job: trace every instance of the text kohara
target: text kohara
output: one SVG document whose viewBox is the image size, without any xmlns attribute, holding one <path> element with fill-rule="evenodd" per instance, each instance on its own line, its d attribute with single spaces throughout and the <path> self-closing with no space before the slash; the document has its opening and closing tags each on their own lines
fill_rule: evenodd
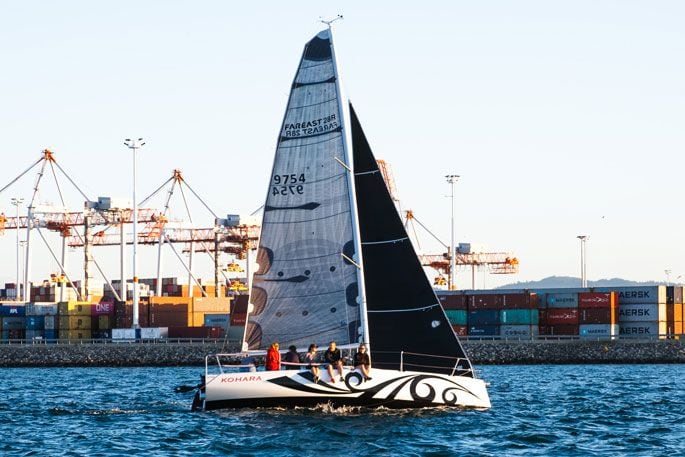
<svg viewBox="0 0 685 457">
<path fill-rule="evenodd" d="M 231 376 L 227 377 L 221 378 L 221 382 L 224 383 L 243 382 L 260 381 L 262 380 L 261 376 Z"/>
</svg>

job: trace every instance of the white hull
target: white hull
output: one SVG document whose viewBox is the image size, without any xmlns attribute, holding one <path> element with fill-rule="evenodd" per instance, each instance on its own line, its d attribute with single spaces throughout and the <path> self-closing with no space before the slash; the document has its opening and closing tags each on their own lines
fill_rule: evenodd
<svg viewBox="0 0 685 457">
<path fill-rule="evenodd" d="M 196 395 L 193 408 L 208 410 L 245 407 L 284 407 L 311 406 L 328 403 L 334 406 L 348 406 L 409 408 L 446 406 L 467 408 L 486 409 L 491 407 L 485 382 L 480 379 L 420 372 L 374 369 L 370 372 L 372 379 L 365 382 L 358 371 L 345 369 L 343 383 L 336 373 L 336 382 L 332 383 L 327 372 L 322 369 L 320 382 L 314 384 L 311 372 L 293 370 L 226 373 L 206 376 L 204 385 Z"/>
</svg>

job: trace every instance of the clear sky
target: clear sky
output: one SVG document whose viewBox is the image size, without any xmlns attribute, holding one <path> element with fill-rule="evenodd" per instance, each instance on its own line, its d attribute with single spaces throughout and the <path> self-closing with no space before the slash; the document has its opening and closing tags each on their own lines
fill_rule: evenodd
<svg viewBox="0 0 685 457">
<path fill-rule="evenodd" d="M 588 279 L 619 277 L 638 280 L 665 280 L 664 269 L 671 269 L 671 280 L 685 273 L 683 178 L 685 171 L 685 3 L 680 1 L 582 0 L 572 1 L 332 1 L 326 2 L 116 1 L 0 1 L 0 128 L 1 188 L 40 157 L 46 147 L 89 197 L 131 195 L 131 153 L 122 144 L 123 138 L 142 136 L 148 142 L 139 155 L 139 196 L 148 195 L 179 167 L 189 183 L 218 214 L 251 212 L 263 204 L 275 144 L 289 89 L 304 43 L 323 27 L 317 18 L 344 15 L 334 28 L 344 87 L 355 105 L 375 153 L 392 165 L 402 204 L 444 240 L 449 241 L 449 187 L 443 176 L 451 172 L 463 176 L 456 187 L 456 239 L 483 244 L 493 251 L 513 251 L 521 260 L 521 273 L 512 277 L 478 275 L 479 287 L 559 275 L 579 275 L 579 245 L 576 235 L 588 234 Z M 0 239 L 0 281 L 14 279 L 14 232 L 6 232 Z M 36 174 L 32 172 L 0 197 L 0 210 L 12 213 L 11 196 L 29 196 Z M 36 250 L 33 279 L 58 271 L 45 249 Z M 95 251 L 115 278 L 116 249 Z M 61 180 L 69 205 L 79 211 L 83 199 Z M 142 276 L 152 276 L 155 268 L 149 247 L 141 260 Z M 211 226 L 212 216 L 193 203 L 194 222 Z M 38 201 L 59 202 L 55 187 L 46 183 Z M 439 253 L 442 247 L 422 236 L 424 251 Z M 78 278 L 81 255 L 74 251 L 68 260 Z M 470 273 L 463 272 L 457 284 L 462 288 L 470 285 Z M 169 261 L 168 273 L 181 271 Z"/>
</svg>

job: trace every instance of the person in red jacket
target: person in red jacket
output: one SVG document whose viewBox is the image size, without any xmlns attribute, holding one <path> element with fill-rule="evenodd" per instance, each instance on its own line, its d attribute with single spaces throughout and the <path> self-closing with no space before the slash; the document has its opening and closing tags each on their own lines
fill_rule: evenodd
<svg viewBox="0 0 685 457">
<path fill-rule="evenodd" d="M 279 344 L 275 341 L 268 350 L 266 354 L 265 363 L 265 370 L 270 371 L 276 371 L 280 370 L 281 360 L 279 349 Z"/>
</svg>

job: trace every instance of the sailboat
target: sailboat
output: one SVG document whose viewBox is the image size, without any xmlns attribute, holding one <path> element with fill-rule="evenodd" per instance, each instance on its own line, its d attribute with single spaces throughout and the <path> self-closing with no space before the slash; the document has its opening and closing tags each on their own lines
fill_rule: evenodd
<svg viewBox="0 0 685 457">
<path fill-rule="evenodd" d="M 478 378 L 426 276 L 403 225 L 352 104 L 342 94 L 330 25 L 306 43 L 292 86 L 278 140 L 264 208 L 262 226 L 242 352 L 234 357 L 262 353 L 277 341 L 282 349 L 294 344 L 301 351 L 312 343 L 324 348 L 332 341 L 345 350 L 365 344 L 373 364 L 369 381 L 354 367 L 344 367 L 342 379 L 330 378 L 323 368 L 319 380 L 305 367 L 299 370 L 237 372 L 221 362 L 223 355 L 210 355 L 192 408 L 204 410 L 241 407 L 289 407 L 318 405 L 408 408 L 447 406 L 486 409 L 491 406 L 485 382 Z"/>
</svg>

